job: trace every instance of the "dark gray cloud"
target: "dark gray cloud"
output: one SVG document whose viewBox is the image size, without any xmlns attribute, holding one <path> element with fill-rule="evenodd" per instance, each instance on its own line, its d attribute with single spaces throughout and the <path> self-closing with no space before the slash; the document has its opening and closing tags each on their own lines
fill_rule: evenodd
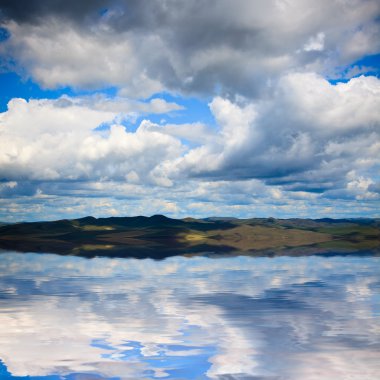
<svg viewBox="0 0 380 380">
<path fill-rule="evenodd" d="M 112 85 L 120 87 L 128 94 L 136 93 L 136 88 L 145 87 L 147 93 L 162 89 L 187 93 L 220 94 L 233 97 L 238 94 L 250 97 L 262 96 L 268 81 L 277 79 L 285 70 L 310 70 L 331 75 L 364 55 L 378 52 L 380 48 L 378 17 L 380 13 L 379 2 L 372 0 L 352 0 L 348 3 L 337 1 L 246 1 L 242 0 L 134 1 L 109 0 L 97 1 L 56 1 L 2 1 L 0 6 L 12 36 L 7 47 L 9 54 L 38 81 L 47 87 L 62 85 L 91 88 L 103 85 Z M 43 54 L 44 45 L 50 45 L 50 57 Z M 80 46 L 83 60 L 78 59 L 78 46 Z M 9 25 L 10 20 L 17 25 Z"/>
<path fill-rule="evenodd" d="M 28 22 L 32 23 L 39 22 L 45 17 L 51 16 L 55 16 L 69 19 L 75 22 L 82 22 L 91 17 L 99 17 L 102 10 L 103 10 L 117 2 L 113 0 L 84 0 L 80 1 L 72 0 L 51 0 L 47 1 L 43 0 L 21 0 L 17 1 L 7 0 L 1 0 L 0 7 L 2 17 L 6 19 L 11 19 L 20 22 Z"/>
</svg>

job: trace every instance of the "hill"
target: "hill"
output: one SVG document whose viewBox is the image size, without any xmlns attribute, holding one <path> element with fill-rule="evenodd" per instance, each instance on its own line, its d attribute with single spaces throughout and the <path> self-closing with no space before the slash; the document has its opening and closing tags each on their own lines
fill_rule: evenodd
<svg viewBox="0 0 380 380">
<path fill-rule="evenodd" d="M 367 251 L 378 252 L 380 248 L 380 221 L 375 219 L 285 219 L 263 218 L 242 219 L 214 217 L 203 219 L 186 218 L 182 219 L 172 219 L 162 215 L 155 215 L 151 217 L 138 216 L 132 217 L 95 218 L 90 216 L 78 219 L 47 222 L 20 223 L 0 226 L 0 248 L 26 252 L 45 252 L 76 255 L 92 256 L 105 255 L 109 256 L 162 258 L 173 255 L 183 254 L 192 255 L 205 253 L 224 254 L 236 253 L 249 255 L 274 254 L 326 253 L 336 251 L 348 253 L 366 250 Z"/>
</svg>

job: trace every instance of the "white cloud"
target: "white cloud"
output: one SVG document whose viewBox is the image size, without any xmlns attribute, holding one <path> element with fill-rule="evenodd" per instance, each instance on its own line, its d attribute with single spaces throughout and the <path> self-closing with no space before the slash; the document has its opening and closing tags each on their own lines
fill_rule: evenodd
<svg viewBox="0 0 380 380">
<path fill-rule="evenodd" d="M 315 73 L 294 73 L 284 76 L 280 81 L 279 87 L 280 91 L 276 100 L 276 106 L 284 107 L 278 111 L 286 123 L 297 123 L 295 128 L 309 129 L 313 128 L 318 134 L 334 134 L 345 133 L 349 130 L 369 130 L 378 129 L 380 122 L 380 82 L 378 78 L 361 76 L 353 79 L 346 83 L 341 83 L 334 85 Z"/>
<path fill-rule="evenodd" d="M 380 99 L 380 81 L 374 77 L 361 77 L 352 79 L 347 83 L 332 85 L 320 76 L 312 73 L 295 73 L 284 76 L 274 90 L 271 98 L 253 104 L 245 99 L 235 102 L 218 97 L 211 102 L 210 108 L 219 126 L 219 131 L 209 142 L 193 149 L 177 160 L 166 164 L 166 172 L 181 176 L 188 174 L 192 176 L 234 180 L 239 179 L 256 178 L 281 183 L 281 178 L 289 184 L 299 181 L 304 182 L 306 192 L 308 183 L 317 186 L 328 178 L 337 186 L 347 173 L 354 168 L 369 175 L 379 165 Z"/>
<path fill-rule="evenodd" d="M 1 192 L 5 196 L 57 195 L 73 197 L 76 191 L 101 197 L 123 197 L 127 194 L 133 194 L 134 199 L 157 196 L 162 203 L 153 207 L 152 202 L 138 204 L 123 212 L 129 214 L 165 212 L 173 216 L 219 214 L 248 215 L 254 213 L 277 215 L 281 210 L 287 215 L 293 215 L 286 205 L 294 203 L 293 211 L 309 213 L 304 203 L 308 200 L 309 208 L 315 216 L 314 204 L 325 202 L 321 210 L 327 210 L 331 205 L 327 199 L 357 199 L 368 202 L 378 200 L 378 194 L 372 190 L 380 163 L 380 105 L 379 98 L 380 80 L 374 77 L 360 77 L 334 86 L 314 73 L 294 73 L 283 76 L 277 86 L 271 87 L 271 95 L 254 102 L 240 96 L 234 101 L 219 97 L 214 98 L 209 106 L 218 128 L 199 123 L 171 124 L 156 124 L 144 118 L 135 131 L 127 131 L 119 122 L 134 122 L 140 113 L 179 109 L 178 105 L 161 101 L 139 102 L 120 99 L 109 100 L 103 97 L 74 98 L 64 97 L 54 100 L 32 100 L 12 99 L 8 110 L 0 115 L 1 151 L 0 156 L 1 176 L 9 182 L 18 182 L 13 188 L 3 186 Z M 93 208 L 89 202 L 86 214 L 109 215 Z M 170 195 L 159 190 L 170 186 Z M 363 179 L 369 182 L 367 187 L 359 186 Z M 299 194 L 314 194 L 311 199 Z M 355 172 L 355 179 L 348 176 L 349 172 Z M 110 127 L 96 129 L 105 123 Z M 256 199 L 266 206 L 257 206 Z M 375 210 L 368 204 L 371 214 Z M 114 204 L 109 210 L 119 208 Z M 151 190 L 143 186 L 154 186 Z M 62 181 L 69 181 L 63 186 Z"/>
<path fill-rule="evenodd" d="M 304 46 L 303 49 L 306 51 L 323 51 L 324 49 L 324 45 L 325 35 L 322 31 L 315 36 L 311 37 L 308 41 Z"/>
<path fill-rule="evenodd" d="M 135 104 L 137 110 L 147 111 L 152 107 L 152 112 L 163 112 L 180 108 L 174 104 L 153 100 L 149 103 L 131 103 L 121 99 L 112 101 L 100 98 L 75 99 L 63 97 L 56 100 L 43 99 L 26 101 L 22 99 L 14 99 L 9 102 L 8 110 L 0 115 L 1 151 L 0 155 L 1 175 L 7 178 L 19 178 L 35 180 L 44 180 L 115 179 L 131 179 L 131 170 L 137 174 L 132 178 L 135 182 L 139 179 L 146 181 L 164 181 L 160 178 L 155 178 L 150 175 L 151 171 L 161 162 L 156 160 L 159 156 L 163 161 L 171 157 L 177 157 L 183 149 L 179 140 L 158 131 L 147 131 L 143 124 L 133 133 L 127 132 L 123 126 L 117 125 L 118 119 L 133 118 L 136 113 L 130 111 Z M 108 131 L 96 131 L 97 127 L 105 123 L 112 125 Z"/>
</svg>

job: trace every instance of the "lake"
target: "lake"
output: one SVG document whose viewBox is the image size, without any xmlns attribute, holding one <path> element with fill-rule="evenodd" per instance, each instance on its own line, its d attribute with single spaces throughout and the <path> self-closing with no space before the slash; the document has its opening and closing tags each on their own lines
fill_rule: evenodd
<svg viewBox="0 0 380 380">
<path fill-rule="evenodd" d="M 343 379 L 378 380 L 380 369 L 380 257 L 363 254 L 354 256 L 252 257 L 240 256 L 224 258 L 176 256 L 159 261 L 115 258 L 86 258 L 48 254 L 3 252 L 0 256 L 0 379 L 54 380 L 125 379 L 263 379 L 300 380 Z"/>
</svg>

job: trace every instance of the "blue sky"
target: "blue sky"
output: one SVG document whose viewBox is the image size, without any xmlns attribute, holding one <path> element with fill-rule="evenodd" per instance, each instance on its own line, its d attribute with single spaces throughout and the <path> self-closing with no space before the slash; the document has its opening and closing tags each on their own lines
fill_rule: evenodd
<svg viewBox="0 0 380 380">
<path fill-rule="evenodd" d="M 223 215 L 242 217 L 380 217 L 380 83 L 379 79 L 380 51 L 379 3 L 375 0 L 323 1 L 278 0 L 274 1 L 175 1 L 159 2 L 111 0 L 83 1 L 39 1 L 17 2 L 4 0 L 0 9 L 0 220 L 9 221 L 72 218 L 88 215 L 100 216 L 149 215 L 160 213 L 173 217 Z"/>
</svg>

